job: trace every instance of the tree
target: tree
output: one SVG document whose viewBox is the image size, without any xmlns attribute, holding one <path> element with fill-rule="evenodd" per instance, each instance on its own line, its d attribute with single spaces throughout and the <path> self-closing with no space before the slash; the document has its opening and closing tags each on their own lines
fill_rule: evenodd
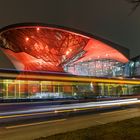
<svg viewBox="0 0 140 140">
<path fill-rule="evenodd" d="M 136 10 L 139 5 L 140 7 L 140 0 L 127 0 L 129 3 L 134 4 L 134 7 L 133 7 L 131 12 L 129 13 L 131 14 Z"/>
</svg>

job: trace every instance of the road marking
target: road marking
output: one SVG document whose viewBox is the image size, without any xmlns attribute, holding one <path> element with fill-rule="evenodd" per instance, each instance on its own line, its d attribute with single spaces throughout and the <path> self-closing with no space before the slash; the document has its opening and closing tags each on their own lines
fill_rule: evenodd
<svg viewBox="0 0 140 140">
<path fill-rule="evenodd" d="M 52 112 L 42 112 L 40 113 L 36 113 L 32 114 L 34 113 L 26 114 L 20 114 L 12 115 L 4 116 L 0 116 L 0 119 L 15 118 L 16 117 L 23 117 L 36 115 L 40 115 L 54 113 Z"/>
<path fill-rule="evenodd" d="M 104 124 L 104 122 L 98 121 L 94 121 L 100 124 Z"/>
<path fill-rule="evenodd" d="M 38 115 L 42 115 L 54 113 L 59 113 L 72 112 L 83 110 L 93 109 L 95 108 L 91 107 L 89 108 L 79 108 L 73 109 L 61 110 L 57 110 L 49 112 L 42 112 L 36 113 L 22 114 L 18 114 L 14 115 L 16 114 L 12 115 L 0 116 L 0 119 L 5 119 L 9 118 L 22 117 L 33 116 Z"/>
<path fill-rule="evenodd" d="M 10 129 L 22 127 L 32 126 L 37 125 L 45 124 L 52 123 L 61 122 L 66 120 L 68 119 L 58 119 L 60 120 L 55 120 L 47 121 L 39 122 L 26 124 L 17 125 L 13 126 L 8 126 L 4 128 L 9 129 Z"/>
<path fill-rule="evenodd" d="M 134 112 L 134 110 L 130 109 L 125 110 L 121 109 L 123 110 L 114 110 L 110 112 L 104 112 L 100 114 L 104 115 L 108 114 L 106 115 L 110 114 L 109 115 L 113 114 L 114 115 L 118 113 L 120 113 L 124 112 L 122 113 L 126 112 L 130 113 L 128 112 Z"/>
</svg>

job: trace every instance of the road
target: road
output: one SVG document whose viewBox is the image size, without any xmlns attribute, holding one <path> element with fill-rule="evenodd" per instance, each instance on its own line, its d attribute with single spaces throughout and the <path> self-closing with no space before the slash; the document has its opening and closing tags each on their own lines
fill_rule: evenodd
<svg viewBox="0 0 140 140">
<path fill-rule="evenodd" d="M 49 136 L 55 134 L 74 130 L 88 127 L 92 126 L 99 125 L 120 120 L 122 120 L 135 117 L 140 116 L 140 107 L 139 103 L 128 107 L 126 106 L 122 108 L 121 107 L 114 110 L 114 108 L 111 108 L 104 111 L 103 109 L 100 111 L 92 109 L 89 109 L 85 110 L 85 108 L 80 108 L 80 110 L 75 110 L 71 111 L 70 109 L 66 110 L 58 110 L 63 112 L 54 112 L 54 111 L 49 113 L 45 111 L 41 112 L 28 113 L 20 114 L 11 114 L 7 116 L 8 115 L 0 115 L 0 124 L 1 122 L 0 129 L 0 140 L 30 140 L 44 136 Z M 12 112 L 10 110 L 10 108 L 7 112 L 8 113 Z M 73 113 L 78 113 L 75 115 L 70 115 Z M 0 113 L 7 113 L 5 112 L 7 111 L 3 111 Z M 39 106 L 36 106 L 38 110 Z"/>
<path fill-rule="evenodd" d="M 17 125 L 6 127 L 1 127 L 0 130 L 0 139 L 3 140 L 31 140 L 44 136 L 48 136 L 59 133 L 76 130 L 79 129 L 86 128 L 92 126 L 99 125 L 111 122 L 122 120 L 135 117 L 140 116 L 140 108 L 128 108 L 130 109 L 123 110 L 119 110 L 110 112 L 95 114 L 86 115 L 82 116 L 78 116 L 69 118 L 65 118 L 56 120 L 46 121 L 42 123 L 41 122 L 35 123 L 26 124 L 22 125 Z"/>
</svg>

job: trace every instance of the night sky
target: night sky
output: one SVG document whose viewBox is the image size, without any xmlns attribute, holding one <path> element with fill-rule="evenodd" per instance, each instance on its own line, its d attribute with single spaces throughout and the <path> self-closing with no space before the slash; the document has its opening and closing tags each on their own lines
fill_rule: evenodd
<svg viewBox="0 0 140 140">
<path fill-rule="evenodd" d="M 12 24 L 24 22 L 41 22 L 51 24 L 55 24 L 59 25 L 73 28 L 78 29 L 85 32 L 88 32 L 106 39 L 110 40 L 123 46 L 130 49 L 131 58 L 132 57 L 140 54 L 140 8 L 139 6 L 133 14 L 129 15 L 133 6 L 133 5 L 128 3 L 124 0 L 0 0 L 0 28 Z"/>
</svg>

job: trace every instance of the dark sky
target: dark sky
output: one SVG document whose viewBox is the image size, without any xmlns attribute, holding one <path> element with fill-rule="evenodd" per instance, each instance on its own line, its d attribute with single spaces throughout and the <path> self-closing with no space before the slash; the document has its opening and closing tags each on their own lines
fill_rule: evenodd
<svg viewBox="0 0 140 140">
<path fill-rule="evenodd" d="M 51 24 L 56 24 L 69 27 L 75 28 L 83 31 L 88 32 L 112 41 L 130 49 L 131 55 L 132 56 L 140 55 L 140 7 L 138 7 L 134 13 L 129 16 L 129 14 L 133 6 L 124 0 L 0 0 L 0 28 L 8 25 L 17 23 L 26 22 L 41 22 Z"/>
</svg>

